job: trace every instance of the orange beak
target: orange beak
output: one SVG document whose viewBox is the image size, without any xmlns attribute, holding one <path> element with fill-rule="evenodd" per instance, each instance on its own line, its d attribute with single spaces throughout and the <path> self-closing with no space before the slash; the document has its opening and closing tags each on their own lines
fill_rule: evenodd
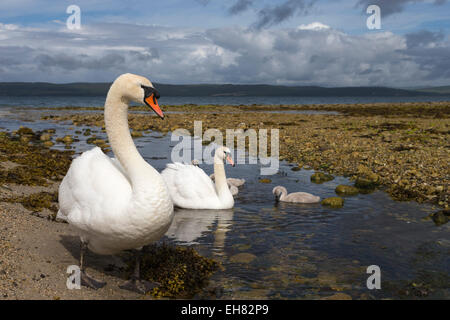
<svg viewBox="0 0 450 320">
<path fill-rule="evenodd" d="M 158 116 L 162 119 L 164 119 L 164 115 L 158 103 L 156 97 L 155 99 L 154 94 L 151 94 L 150 96 L 144 99 L 144 101 Z"/>
<path fill-rule="evenodd" d="M 226 159 L 227 162 L 234 167 L 235 165 L 233 160 L 229 154 Z"/>
</svg>

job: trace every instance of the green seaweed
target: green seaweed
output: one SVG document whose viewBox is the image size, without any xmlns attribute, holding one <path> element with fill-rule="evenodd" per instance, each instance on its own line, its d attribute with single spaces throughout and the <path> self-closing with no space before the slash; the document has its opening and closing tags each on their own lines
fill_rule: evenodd
<svg viewBox="0 0 450 320">
<path fill-rule="evenodd" d="M 66 173 L 71 164 L 73 152 L 55 150 L 51 150 L 47 148 L 42 148 L 39 141 L 37 145 L 30 145 L 21 143 L 21 141 L 4 132 L 0 132 L 0 161 L 11 161 L 19 165 L 9 170 L 4 170 L 0 169 L 0 183 L 12 183 L 28 185 L 41 185 L 43 186 L 48 185 L 48 180 L 53 181 L 59 181 Z"/>
<path fill-rule="evenodd" d="M 51 218 L 53 221 L 56 217 L 56 215 L 58 208 L 54 203 L 58 202 L 58 192 L 51 193 L 47 192 L 41 192 L 39 193 L 32 194 L 28 196 L 22 196 L 0 199 L 0 201 L 4 202 L 15 203 L 20 203 L 27 209 L 34 212 L 39 212 L 46 208 L 53 212 Z"/>
<path fill-rule="evenodd" d="M 160 298 L 164 297 L 177 298 L 191 298 L 208 284 L 208 279 L 213 273 L 219 269 L 220 264 L 214 260 L 200 256 L 194 249 L 185 247 L 178 247 L 166 244 L 154 245 L 147 247 L 143 256 L 141 264 L 141 275 L 146 280 L 158 282 L 160 285 L 154 289 L 151 293 L 154 297 Z M 134 263 L 130 260 L 129 265 L 129 272 L 131 273 L 134 267 Z"/>
</svg>

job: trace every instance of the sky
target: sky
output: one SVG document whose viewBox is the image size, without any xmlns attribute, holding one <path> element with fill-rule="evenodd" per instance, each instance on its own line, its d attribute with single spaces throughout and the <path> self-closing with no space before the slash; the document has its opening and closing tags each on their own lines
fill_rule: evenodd
<svg viewBox="0 0 450 320">
<path fill-rule="evenodd" d="M 64 83 L 75 82 L 110 82 L 123 73 L 130 72 L 145 76 L 154 82 L 176 84 L 211 83 L 344 86 L 365 86 L 420 87 L 450 85 L 450 0 L 167 0 L 163 1 L 143 0 L 113 1 L 109 0 L 1 0 L 0 5 L 0 82 L 19 81 Z M 68 29 L 66 21 L 72 14 L 65 12 L 70 5 L 77 5 L 81 10 L 80 29 Z M 366 22 L 372 14 L 365 12 L 370 5 L 377 5 L 380 9 L 381 29 L 369 29 Z"/>
</svg>

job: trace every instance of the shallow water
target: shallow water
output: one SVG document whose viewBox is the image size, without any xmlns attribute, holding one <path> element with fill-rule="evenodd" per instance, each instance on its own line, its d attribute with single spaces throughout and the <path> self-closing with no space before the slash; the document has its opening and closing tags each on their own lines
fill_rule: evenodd
<svg viewBox="0 0 450 320">
<path fill-rule="evenodd" d="M 345 206 L 340 209 L 330 209 L 317 204 L 290 204 L 276 203 L 271 192 L 274 186 L 283 185 L 291 192 L 300 191 L 312 193 L 323 198 L 335 196 L 334 190 L 337 185 L 351 183 L 347 178 L 339 177 L 332 181 L 321 184 L 312 184 L 309 178 L 313 170 L 292 171 L 290 164 L 282 162 L 278 174 L 260 177 L 260 164 L 239 164 L 235 167 L 226 166 L 227 176 L 243 178 L 247 180 L 235 199 L 235 207 L 231 210 L 176 210 L 174 221 L 164 240 L 181 245 L 192 246 L 204 255 L 213 257 L 222 262 L 224 269 L 213 276 L 212 282 L 225 289 L 218 295 L 223 298 L 279 298 L 296 299 L 325 297 L 340 292 L 350 295 L 353 299 L 382 298 L 450 298 L 449 288 L 450 254 L 450 223 L 437 228 L 432 221 L 421 220 L 438 208 L 413 202 L 395 202 L 382 190 L 345 198 Z M 165 136 L 154 131 L 135 141 L 144 158 L 160 171 L 170 160 L 170 153 L 176 142 L 170 142 L 170 134 Z M 37 130 L 56 128 L 58 137 L 73 133 L 81 127 L 69 129 L 70 125 L 37 120 L 28 123 L 15 119 L 17 115 L 0 118 L 0 127 L 15 131 L 21 124 Z M 378 265 L 381 269 L 381 290 L 369 290 L 366 286 L 367 275 L 366 270 L 369 265 Z M 78 135 L 79 142 L 73 144 L 78 153 L 93 147 L 85 143 L 86 137 Z M 200 164 L 207 174 L 212 173 L 212 165 Z M 98 137 L 106 137 L 99 128 L 91 128 Z M 258 182 L 262 178 L 269 178 L 273 182 L 266 184 Z M 55 148 L 64 148 L 64 144 L 56 144 Z"/>
</svg>

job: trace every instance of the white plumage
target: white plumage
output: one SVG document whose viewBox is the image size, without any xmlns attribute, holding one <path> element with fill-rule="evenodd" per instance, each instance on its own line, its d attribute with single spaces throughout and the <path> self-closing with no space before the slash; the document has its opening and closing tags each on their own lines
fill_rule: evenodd
<svg viewBox="0 0 450 320">
<path fill-rule="evenodd" d="M 80 263 L 83 272 L 83 255 L 86 248 L 98 254 L 114 254 L 127 249 L 138 249 L 155 241 L 162 237 L 168 229 L 173 218 L 173 205 L 165 183 L 160 174 L 143 159 L 136 148 L 130 135 L 127 118 L 129 100 L 143 103 L 148 97 L 146 90 L 154 95 L 156 91 L 150 81 L 140 76 L 125 74 L 116 79 L 109 90 L 105 106 L 105 124 L 108 137 L 117 159 L 108 157 L 97 147 L 83 153 L 73 161 L 59 188 L 59 202 L 60 208 L 57 217 L 66 221 L 79 233 L 82 243 L 82 252 Z M 88 286 L 95 287 L 100 283 L 83 274 Z M 156 111 L 159 107 L 156 102 L 151 107 Z"/>
<path fill-rule="evenodd" d="M 208 175 L 202 169 L 197 166 L 179 163 L 172 163 L 167 165 L 165 169 L 161 173 L 166 183 L 174 205 L 181 208 L 192 209 L 228 209 L 234 207 L 234 201 L 226 180 L 224 166 L 224 160 L 232 162 L 229 149 L 225 147 L 220 147 L 215 151 L 214 164 L 214 168 L 217 178 L 214 184 Z"/>
</svg>

